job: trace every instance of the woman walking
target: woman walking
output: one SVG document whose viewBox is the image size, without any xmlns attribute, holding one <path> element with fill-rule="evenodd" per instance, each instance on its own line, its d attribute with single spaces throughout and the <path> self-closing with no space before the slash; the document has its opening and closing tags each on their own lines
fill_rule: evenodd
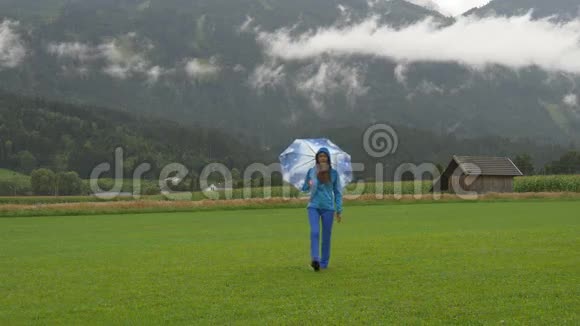
<svg viewBox="0 0 580 326">
<path fill-rule="evenodd" d="M 310 191 L 310 200 L 307 207 L 308 217 L 310 226 L 311 256 L 311 266 L 316 271 L 327 268 L 330 260 L 331 238 L 334 215 L 338 223 L 341 223 L 342 213 L 342 196 L 338 174 L 331 166 L 330 153 L 326 147 L 320 148 L 315 157 L 316 165 L 308 171 L 302 190 L 304 192 Z M 322 243 L 320 246 L 320 236 L 322 232 Z"/>
</svg>

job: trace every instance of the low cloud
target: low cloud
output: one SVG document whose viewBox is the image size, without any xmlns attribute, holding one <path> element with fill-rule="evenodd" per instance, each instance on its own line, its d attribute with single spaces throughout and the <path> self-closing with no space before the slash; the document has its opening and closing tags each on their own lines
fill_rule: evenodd
<svg viewBox="0 0 580 326">
<path fill-rule="evenodd" d="M 77 42 L 65 42 L 61 43 L 50 43 L 47 48 L 48 53 L 53 54 L 61 58 L 68 58 L 82 62 L 86 62 L 97 59 L 99 55 L 97 49 L 85 44 Z"/>
<path fill-rule="evenodd" d="M 219 66 L 215 57 L 208 59 L 204 59 L 196 58 L 190 59 L 186 62 L 185 69 L 187 75 L 195 79 L 201 80 L 202 79 L 212 78 L 216 76 L 221 70 Z"/>
<path fill-rule="evenodd" d="M 286 28 L 272 33 L 260 32 L 257 37 L 267 55 L 275 59 L 290 61 L 304 61 L 326 56 L 339 58 L 357 56 L 381 57 L 390 60 L 407 63 L 422 62 L 453 62 L 483 70 L 488 65 L 499 65 L 517 69 L 532 66 L 536 66 L 548 71 L 559 71 L 579 74 L 580 67 L 580 19 L 564 23 L 555 23 L 548 20 L 534 20 L 530 14 L 517 17 L 493 17 L 487 18 L 459 17 L 453 25 L 441 26 L 431 18 L 399 29 L 388 26 L 380 26 L 377 18 L 370 18 L 361 23 L 345 27 L 331 27 L 308 32 L 293 38 Z"/>
<path fill-rule="evenodd" d="M 394 72 L 395 79 L 398 80 L 396 81 L 403 85 L 406 86 L 407 78 L 408 65 L 404 64 L 399 64 L 395 67 Z"/>
<path fill-rule="evenodd" d="M 108 76 L 118 79 L 125 79 L 140 75 L 145 77 L 149 83 L 154 83 L 162 76 L 172 70 L 152 64 L 147 58 L 148 52 L 154 49 L 153 45 L 150 41 L 138 37 L 137 33 L 129 33 L 108 40 L 97 45 L 93 45 L 77 42 L 50 43 L 47 47 L 47 52 L 56 56 L 62 60 L 68 61 L 68 66 L 65 65 L 67 71 L 73 71 L 81 66 L 84 75 L 91 64 L 94 69 L 98 69 Z M 95 66 L 100 66 L 100 68 L 95 68 Z"/>
<path fill-rule="evenodd" d="M 264 64 L 257 66 L 249 77 L 248 81 L 251 87 L 261 92 L 266 89 L 274 89 L 281 85 L 285 82 L 286 76 L 285 69 L 284 65 L 279 65 L 274 62 L 269 62 Z"/>
<path fill-rule="evenodd" d="M 422 80 L 417 87 L 417 92 L 427 95 L 438 94 L 442 94 L 444 93 L 444 89 L 438 86 L 432 82 L 426 80 Z"/>
<path fill-rule="evenodd" d="M 363 75 L 357 67 L 349 67 L 338 62 L 332 61 L 312 65 L 305 68 L 295 83 L 296 89 L 302 94 L 308 98 L 312 106 L 317 112 L 322 113 L 325 108 L 325 98 L 329 95 L 334 95 L 338 93 L 344 93 L 347 101 L 353 107 L 357 98 L 368 93 L 368 88 L 364 86 L 364 82 Z"/>
<path fill-rule="evenodd" d="M 352 20 L 352 9 L 346 6 L 340 4 L 336 6 L 338 7 L 337 8 L 340 13 L 340 17 L 338 21 L 343 24 L 347 24 L 351 22 Z"/>
<path fill-rule="evenodd" d="M 151 85 L 157 83 L 158 80 L 163 76 L 173 74 L 175 71 L 175 69 L 169 69 L 159 66 L 154 66 L 149 69 L 146 73 L 147 79 L 147 83 Z"/>
<path fill-rule="evenodd" d="M 130 77 L 137 73 L 147 73 L 151 66 L 144 54 L 133 48 L 125 45 L 116 40 L 98 46 L 100 51 L 107 62 L 107 66 L 103 70 L 104 72 L 112 77 L 120 79 L 125 79 Z"/>
<path fill-rule="evenodd" d="M 246 71 L 246 68 L 241 64 L 236 64 L 233 69 L 234 72 L 238 73 L 242 73 Z"/>
<path fill-rule="evenodd" d="M 254 18 L 250 16 L 246 16 L 246 20 L 237 28 L 238 33 L 249 32 L 252 24 L 254 22 Z"/>
<path fill-rule="evenodd" d="M 374 9 L 377 5 L 379 3 L 383 1 L 390 1 L 388 0 L 367 0 L 367 5 L 370 9 Z"/>
<path fill-rule="evenodd" d="M 411 100 L 415 98 L 416 96 L 421 95 L 426 96 L 437 95 L 441 95 L 445 93 L 445 89 L 428 80 L 422 80 L 414 89 L 413 91 L 406 96 L 407 100 Z"/>
<path fill-rule="evenodd" d="M 563 103 L 566 105 L 573 107 L 579 106 L 578 105 L 578 96 L 575 94 L 567 94 L 563 99 Z"/>
<path fill-rule="evenodd" d="M 85 78 L 89 76 L 90 72 L 90 71 L 89 67 L 81 65 L 75 66 L 66 65 L 62 65 L 61 68 L 63 75 L 69 77 L 80 77 Z"/>
<path fill-rule="evenodd" d="M 148 58 L 155 47 L 149 40 L 140 37 L 135 33 L 129 33 L 108 40 L 97 45 L 93 45 L 76 42 L 50 43 L 47 47 L 47 52 L 54 55 L 64 62 L 63 70 L 70 75 L 80 67 L 85 75 L 88 69 L 97 70 L 113 78 L 122 80 L 138 76 L 144 79 L 147 84 L 151 85 L 157 83 L 161 78 L 179 73 L 184 73 L 189 77 L 198 81 L 212 78 L 219 74 L 221 69 L 215 56 L 207 59 L 193 58 L 179 60 L 172 68 L 153 64 Z"/>
<path fill-rule="evenodd" d="M 18 34 L 15 30 L 19 27 L 19 22 L 15 22 L 10 20 L 4 20 L 0 25 L 0 70 L 3 68 L 14 68 L 20 65 L 23 61 L 27 52 L 23 42 Z"/>
</svg>

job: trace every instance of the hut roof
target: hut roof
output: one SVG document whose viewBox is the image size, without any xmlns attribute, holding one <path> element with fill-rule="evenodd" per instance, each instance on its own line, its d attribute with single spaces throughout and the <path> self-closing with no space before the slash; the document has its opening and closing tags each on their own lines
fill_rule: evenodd
<svg viewBox="0 0 580 326">
<path fill-rule="evenodd" d="M 454 155 L 453 159 L 463 172 L 467 175 L 478 175 L 501 176 L 522 176 L 523 174 L 513 162 L 507 157 L 495 157 L 473 156 L 460 156 Z M 449 171 L 449 175 L 454 171 Z M 446 170 L 444 174 L 448 174 Z M 454 164 L 450 164 L 450 167 Z"/>
</svg>

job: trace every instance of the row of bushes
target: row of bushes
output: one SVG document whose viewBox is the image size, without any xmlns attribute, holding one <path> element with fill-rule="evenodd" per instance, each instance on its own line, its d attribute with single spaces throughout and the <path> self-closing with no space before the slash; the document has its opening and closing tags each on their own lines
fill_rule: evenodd
<svg viewBox="0 0 580 326">
<path fill-rule="evenodd" d="M 10 196 L 27 195 L 32 193 L 30 182 L 22 182 L 18 180 L 0 180 L 0 196 Z"/>
<path fill-rule="evenodd" d="M 32 172 L 30 177 L 22 178 L 16 178 L 0 179 L 0 196 L 25 196 L 29 195 L 46 196 L 85 196 L 93 194 L 89 180 L 82 180 L 76 172 L 62 172 L 56 173 L 48 169 L 37 169 Z M 142 195 L 154 195 L 160 193 L 160 188 L 158 182 L 147 180 L 141 180 L 140 190 L 137 192 Z M 115 187 L 115 180 L 103 178 L 98 180 L 99 188 L 105 191 L 109 191 Z M 134 188 L 133 180 L 123 180 L 119 192 L 133 194 Z"/>
</svg>

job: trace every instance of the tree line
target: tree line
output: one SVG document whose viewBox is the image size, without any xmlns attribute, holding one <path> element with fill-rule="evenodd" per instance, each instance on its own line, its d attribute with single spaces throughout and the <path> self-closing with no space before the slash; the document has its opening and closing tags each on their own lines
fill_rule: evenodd
<svg viewBox="0 0 580 326">
<path fill-rule="evenodd" d="M 580 152 L 576 151 L 570 151 L 562 155 L 559 159 L 547 164 L 542 169 L 535 169 L 532 161 L 532 157 L 528 154 L 517 155 L 513 161 L 514 163 L 524 175 L 555 175 L 576 174 L 580 174 Z"/>
<path fill-rule="evenodd" d="M 16 95 L 0 91 L 0 167 L 28 174 L 39 168 L 47 168 L 57 173 L 61 172 L 74 171 L 83 179 L 88 178 L 92 170 L 99 164 L 105 162 L 114 163 L 114 153 L 116 148 L 121 147 L 124 153 L 123 162 L 123 171 L 126 176 L 131 176 L 135 168 L 142 163 L 151 163 L 151 169 L 144 177 L 152 179 L 159 175 L 160 170 L 167 164 L 175 162 L 182 164 L 191 170 L 197 171 L 209 162 L 220 162 L 228 166 L 241 168 L 260 156 L 259 150 L 243 142 L 243 136 L 229 134 L 223 131 L 203 126 L 187 126 L 174 122 L 153 117 L 135 116 L 122 111 L 84 105 L 75 105 Z"/>
<path fill-rule="evenodd" d="M 225 131 L 200 126 L 194 127 L 151 117 L 137 116 L 121 111 L 87 105 L 71 104 L 24 96 L 0 91 L 0 168 L 5 168 L 35 177 L 26 182 L 0 180 L 0 195 L 21 194 L 86 194 L 88 190 L 86 185 L 92 171 L 98 164 L 106 162 L 112 165 L 111 171 L 100 176 L 107 180 L 114 178 L 114 152 L 117 147 L 123 148 L 123 172 L 125 178 L 131 178 L 136 167 L 143 163 L 150 163 L 151 169 L 142 176 L 148 183 L 145 193 L 159 193 L 158 179 L 160 171 L 167 163 L 178 162 L 187 167 L 190 173 L 175 189 L 184 191 L 199 190 L 199 177 L 202 168 L 211 162 L 219 162 L 231 169 L 234 179 L 234 187 L 240 187 L 245 183 L 240 174 L 248 165 L 255 162 L 272 163 L 277 161 L 277 156 L 294 139 L 288 139 L 268 151 L 264 151 L 245 136 Z M 387 179 L 400 162 L 431 162 L 443 169 L 453 155 L 483 155 L 511 157 L 525 175 L 542 174 L 571 174 L 580 173 L 580 156 L 576 150 L 568 150 L 559 145 L 537 144 L 529 140 L 512 140 L 496 137 L 463 139 L 408 127 L 395 126 L 400 140 L 399 149 L 396 153 L 382 160 L 385 166 Z M 353 162 L 363 162 L 367 167 L 366 171 L 357 174 L 358 178 L 374 180 L 374 164 L 380 161 L 367 156 L 361 143 L 361 136 L 365 127 L 348 127 L 346 128 L 322 129 L 311 135 L 306 132 L 296 131 L 303 138 L 324 136 L 331 139 L 352 155 Z M 251 185 L 260 186 L 267 182 L 260 176 L 252 176 Z M 269 181 L 273 185 L 282 185 L 281 175 L 275 174 Z M 218 175 L 211 175 L 209 183 L 223 183 L 223 179 Z M 123 190 L 132 191 L 127 184 Z"/>
</svg>

